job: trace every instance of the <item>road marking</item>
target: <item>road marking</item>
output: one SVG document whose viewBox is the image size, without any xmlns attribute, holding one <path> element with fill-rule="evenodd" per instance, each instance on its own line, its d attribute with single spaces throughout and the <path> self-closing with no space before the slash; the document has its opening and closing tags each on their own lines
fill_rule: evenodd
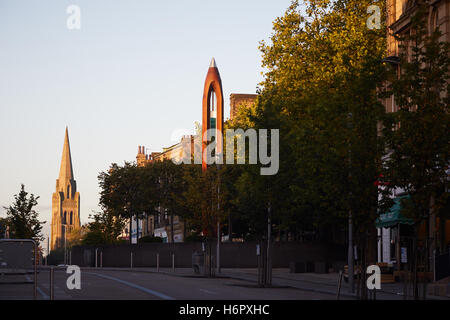
<svg viewBox="0 0 450 320">
<path fill-rule="evenodd" d="M 114 277 L 96 273 L 85 272 L 86 274 L 90 274 L 95 275 L 102 278 L 112 280 L 126 285 L 142 291 L 166 300 L 174 300 L 176 299 L 166 295 L 150 289 L 140 286 L 124 280 L 119 279 Z"/>
<path fill-rule="evenodd" d="M 217 295 L 217 293 L 204 289 L 198 289 L 201 291 L 208 294 Z"/>
<path fill-rule="evenodd" d="M 45 300 L 49 300 L 50 297 L 43 292 L 38 286 L 37 288 L 38 292 L 42 295 Z"/>
<path fill-rule="evenodd" d="M 42 296 L 45 300 L 49 299 L 49 296 L 44 293 L 39 286 L 37 286 L 37 290 Z M 30 278 L 27 274 L 26 276 L 27 280 L 30 281 L 32 280 Z"/>
</svg>

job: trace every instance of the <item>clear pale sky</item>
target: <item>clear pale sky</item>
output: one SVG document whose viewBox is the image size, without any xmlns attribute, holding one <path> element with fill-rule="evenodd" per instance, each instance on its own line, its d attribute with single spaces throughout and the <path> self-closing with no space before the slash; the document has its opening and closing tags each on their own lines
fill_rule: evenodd
<svg viewBox="0 0 450 320">
<path fill-rule="evenodd" d="M 43 233 L 49 234 L 51 219 L 51 198 L 59 171 L 65 129 L 68 125 L 74 174 L 81 197 L 81 223 L 88 222 L 88 215 L 98 208 L 98 173 L 108 169 L 112 162 L 135 161 L 138 145 L 145 145 L 148 152 L 155 152 L 173 144 L 172 134 L 180 129 L 193 130 L 193 123 L 201 119 L 201 105 L 204 81 L 211 58 L 215 57 L 222 79 L 225 97 L 225 118 L 229 116 L 229 94 L 234 93 L 255 93 L 258 83 L 262 80 L 261 55 L 258 49 L 259 41 L 268 39 L 272 31 L 272 23 L 276 17 L 281 16 L 290 4 L 290 0 L 174 0 L 170 1 L 150 0 L 0 0 L 0 207 L 10 205 L 24 182 L 27 191 L 40 196 L 38 208 L 41 220 L 47 220 Z M 73 3 L 81 8 L 81 30 L 69 30 L 65 24 L 69 16 L 65 11 Z M 5 210 L 0 208 L 0 216 L 5 217 Z"/>
</svg>

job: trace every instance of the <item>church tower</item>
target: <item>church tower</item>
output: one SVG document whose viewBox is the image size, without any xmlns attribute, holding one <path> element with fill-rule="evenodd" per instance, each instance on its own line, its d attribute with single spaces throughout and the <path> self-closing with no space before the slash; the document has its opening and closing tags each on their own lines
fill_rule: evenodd
<svg viewBox="0 0 450 320">
<path fill-rule="evenodd" d="M 64 247 L 65 235 L 75 228 L 80 227 L 80 195 L 77 191 L 76 182 L 74 179 L 69 140 L 67 126 L 66 128 L 64 143 L 59 177 L 56 181 L 56 192 L 53 193 L 52 200 L 52 213 L 51 236 L 51 250 Z"/>
</svg>

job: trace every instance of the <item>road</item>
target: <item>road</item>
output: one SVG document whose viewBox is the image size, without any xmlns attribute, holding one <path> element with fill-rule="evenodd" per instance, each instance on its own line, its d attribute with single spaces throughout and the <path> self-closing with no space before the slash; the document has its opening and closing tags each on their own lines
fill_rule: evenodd
<svg viewBox="0 0 450 320">
<path fill-rule="evenodd" d="M 158 273 L 150 273 L 126 271 L 86 270 L 81 270 L 81 290 L 68 290 L 66 283 L 68 275 L 63 269 L 55 270 L 54 277 L 55 283 L 54 296 L 55 300 L 185 300 L 335 300 L 335 295 L 325 294 L 280 287 L 276 288 L 257 288 L 254 283 L 236 279 L 222 278 L 209 279 L 205 278 L 176 276 Z M 19 282 L 33 279 L 33 275 L 5 276 L 0 280 L 0 300 L 9 300 L 33 299 L 33 284 L 7 284 L 7 282 Z M 49 284 L 49 270 L 41 270 L 38 275 L 37 299 L 42 300 L 48 300 L 50 295 Z"/>
</svg>

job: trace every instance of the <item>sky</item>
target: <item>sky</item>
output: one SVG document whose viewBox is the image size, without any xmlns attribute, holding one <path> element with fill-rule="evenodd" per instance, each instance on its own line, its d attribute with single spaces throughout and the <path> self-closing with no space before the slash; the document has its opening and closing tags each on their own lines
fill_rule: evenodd
<svg viewBox="0 0 450 320">
<path fill-rule="evenodd" d="M 139 145 L 144 145 L 148 153 L 158 151 L 175 143 L 174 132 L 193 131 L 195 121 L 200 121 L 204 80 L 212 57 L 214 56 L 222 78 L 225 101 L 225 118 L 229 117 L 229 94 L 234 93 L 254 93 L 262 79 L 261 54 L 258 48 L 260 40 L 268 40 L 272 32 L 272 23 L 277 17 L 282 16 L 289 5 L 291 0 L 174 0 L 170 1 L 150 0 L 0 0 L 0 217 L 7 216 L 2 206 L 10 206 L 23 183 L 27 191 L 40 197 L 37 208 L 41 221 L 47 221 L 43 229 L 45 236 L 49 234 L 51 219 L 51 199 L 59 172 L 65 129 L 68 125 L 74 175 L 81 198 L 81 223 L 86 223 L 90 214 L 98 209 L 98 174 L 108 169 L 111 164 L 135 160 Z M 69 29 L 66 24 L 71 15 L 65 11 L 72 4 L 80 8 L 80 29 Z"/>
</svg>

